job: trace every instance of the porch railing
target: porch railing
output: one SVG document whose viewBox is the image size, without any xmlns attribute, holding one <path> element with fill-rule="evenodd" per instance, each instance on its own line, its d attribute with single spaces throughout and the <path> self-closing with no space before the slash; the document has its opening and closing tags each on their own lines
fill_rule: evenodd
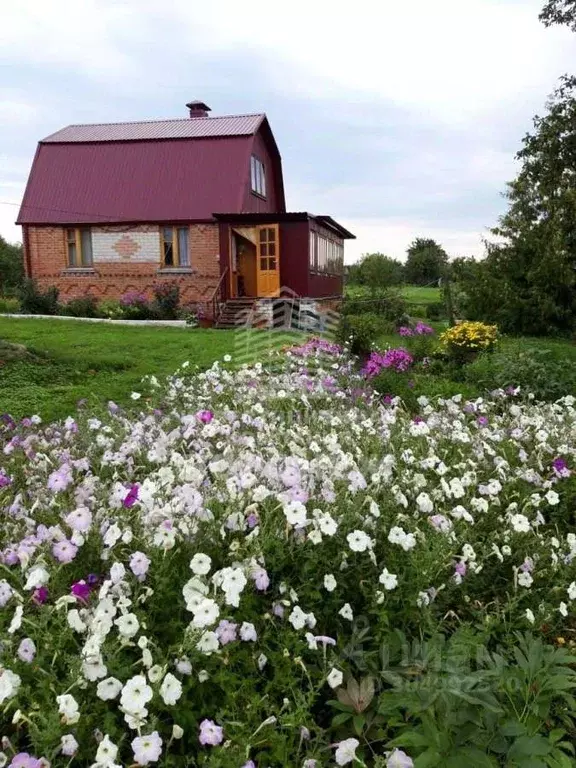
<svg viewBox="0 0 576 768">
<path fill-rule="evenodd" d="M 226 267 L 220 278 L 220 279 L 210 299 L 206 302 L 211 308 L 212 319 L 215 323 L 217 321 L 221 311 L 222 304 L 225 303 L 223 297 L 223 291 L 224 281 L 227 276 L 229 271 L 229 267 Z"/>
</svg>

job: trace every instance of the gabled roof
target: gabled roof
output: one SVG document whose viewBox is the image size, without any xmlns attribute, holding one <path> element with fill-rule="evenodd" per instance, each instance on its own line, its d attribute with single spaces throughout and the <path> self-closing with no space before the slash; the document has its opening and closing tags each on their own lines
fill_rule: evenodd
<svg viewBox="0 0 576 768">
<path fill-rule="evenodd" d="M 265 118 L 265 114 L 251 114 L 247 115 L 189 118 L 134 122 L 70 125 L 43 139 L 41 143 L 71 143 L 121 141 L 144 141 L 164 139 L 208 138 L 234 136 L 245 136 L 255 134 Z"/>
<path fill-rule="evenodd" d="M 39 142 L 17 222 L 21 224 L 93 224 L 119 222 L 142 223 L 153 222 L 210 221 L 214 211 L 242 210 L 245 189 L 249 179 L 250 158 L 256 133 L 260 131 L 271 151 L 282 206 L 283 198 L 280 157 L 265 114 L 224 117 L 206 117 L 144 122 L 69 126 Z"/>
</svg>

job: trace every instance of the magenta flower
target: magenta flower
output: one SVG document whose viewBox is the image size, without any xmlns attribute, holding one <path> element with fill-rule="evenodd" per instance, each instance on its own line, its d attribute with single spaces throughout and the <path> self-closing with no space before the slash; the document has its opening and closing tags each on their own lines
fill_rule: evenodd
<svg viewBox="0 0 576 768">
<path fill-rule="evenodd" d="M 215 724 L 212 720 L 205 719 L 200 723 L 199 740 L 202 745 L 206 745 L 215 746 L 221 744 L 223 740 L 223 728 Z"/>
<path fill-rule="evenodd" d="M 417 335 L 429 335 L 434 334 L 434 329 L 423 322 L 419 321 L 416 325 L 414 330 Z"/>
<path fill-rule="evenodd" d="M 413 364 L 413 358 L 408 351 L 402 348 L 393 348 L 388 350 L 383 354 L 379 352 L 372 352 L 369 358 L 361 372 L 368 378 L 372 378 L 379 374 L 382 369 L 392 369 L 401 372 L 405 372 Z"/>
<path fill-rule="evenodd" d="M 138 499 L 139 489 L 139 484 L 132 484 L 126 496 L 123 501 L 123 506 L 126 508 L 131 508 L 135 503 Z"/>
<path fill-rule="evenodd" d="M 69 540 L 65 539 L 54 543 L 52 549 L 52 553 L 59 562 L 65 564 L 70 563 L 75 557 L 79 548 Z"/>
<path fill-rule="evenodd" d="M 207 424 L 211 422 L 215 415 L 209 410 L 202 410 L 197 413 L 196 416 L 202 423 Z"/>
<path fill-rule="evenodd" d="M 12 481 L 11 478 L 2 472 L 0 474 L 0 488 L 5 487 L 11 484 Z"/>
<path fill-rule="evenodd" d="M 480 416 L 477 418 L 477 422 L 479 426 L 484 427 L 488 425 L 488 418 L 485 416 Z"/>
<path fill-rule="evenodd" d="M 34 590 L 32 598 L 35 603 L 39 605 L 44 604 L 48 599 L 49 594 L 47 589 L 44 585 Z"/>
<path fill-rule="evenodd" d="M 91 587 L 84 580 L 80 580 L 72 585 L 71 590 L 72 595 L 73 595 L 81 600 L 86 601 L 90 595 L 91 591 Z"/>
<path fill-rule="evenodd" d="M 403 326 L 398 329 L 398 332 L 400 336 L 406 337 L 410 337 L 414 335 L 414 334 L 413 330 L 409 327 Z"/>
</svg>

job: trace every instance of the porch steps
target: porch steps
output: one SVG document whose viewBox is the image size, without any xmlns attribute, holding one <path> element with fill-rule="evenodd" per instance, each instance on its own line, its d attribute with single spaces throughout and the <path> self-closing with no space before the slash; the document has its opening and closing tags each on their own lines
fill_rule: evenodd
<svg viewBox="0 0 576 768">
<path fill-rule="evenodd" d="M 224 305 L 214 327 L 218 329 L 231 329 L 245 326 L 251 314 L 255 302 L 253 298 L 248 297 L 246 298 L 237 298 L 228 300 Z"/>
</svg>

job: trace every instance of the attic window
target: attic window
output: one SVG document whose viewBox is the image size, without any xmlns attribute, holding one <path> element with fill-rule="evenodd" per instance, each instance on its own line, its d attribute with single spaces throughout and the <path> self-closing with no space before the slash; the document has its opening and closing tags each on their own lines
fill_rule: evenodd
<svg viewBox="0 0 576 768">
<path fill-rule="evenodd" d="M 265 168 L 263 163 L 255 155 L 251 155 L 251 188 L 252 192 L 262 197 L 266 197 L 266 191 Z"/>
<path fill-rule="evenodd" d="M 92 240 L 90 228 L 75 228 L 66 230 L 67 243 L 68 265 L 69 268 L 92 267 Z"/>
</svg>

